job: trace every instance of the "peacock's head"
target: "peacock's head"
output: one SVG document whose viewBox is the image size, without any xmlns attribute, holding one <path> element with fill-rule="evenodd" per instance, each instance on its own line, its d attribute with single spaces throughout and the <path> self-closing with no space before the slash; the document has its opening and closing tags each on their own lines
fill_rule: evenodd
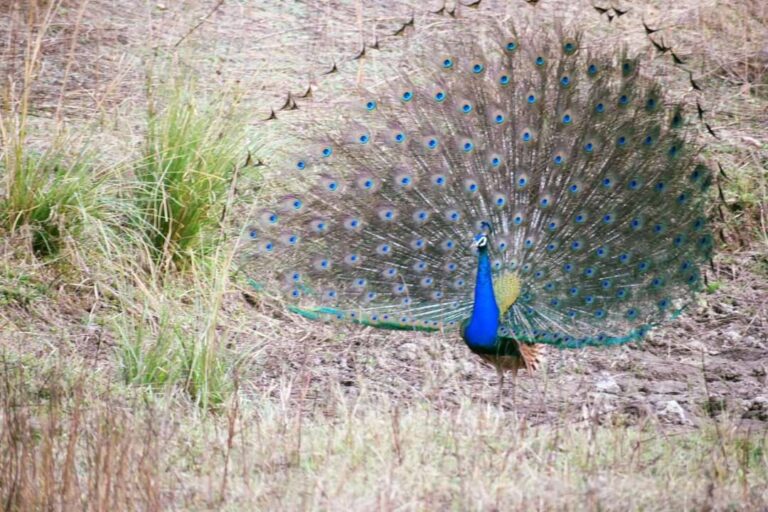
<svg viewBox="0 0 768 512">
<path fill-rule="evenodd" d="M 492 230 L 491 224 L 487 221 L 482 221 L 479 226 L 482 232 L 478 233 L 474 238 L 473 247 L 481 251 L 488 249 L 489 243 L 489 234 Z"/>
<path fill-rule="evenodd" d="M 484 233 L 475 236 L 473 246 L 479 250 L 487 250 L 488 246 L 488 235 Z"/>
</svg>

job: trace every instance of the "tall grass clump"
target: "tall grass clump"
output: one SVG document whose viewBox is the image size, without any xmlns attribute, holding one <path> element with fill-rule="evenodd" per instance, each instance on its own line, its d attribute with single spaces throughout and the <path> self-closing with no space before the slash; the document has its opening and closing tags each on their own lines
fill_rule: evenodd
<svg viewBox="0 0 768 512">
<path fill-rule="evenodd" d="M 38 147 L 30 140 L 29 122 L 31 105 L 30 96 L 41 73 L 42 54 L 41 49 L 44 37 L 57 11 L 58 2 L 51 2 L 45 7 L 38 6 L 32 8 L 25 25 L 11 27 L 12 36 L 24 42 L 20 69 L 4 77 L 0 107 L 0 230 L 9 235 L 26 234 L 32 250 L 39 257 L 56 255 L 62 248 L 67 238 L 77 234 L 83 223 L 83 214 L 96 208 L 96 194 L 92 193 L 97 181 L 97 173 L 93 170 L 92 159 L 83 152 L 72 154 L 71 149 L 79 145 L 67 135 L 62 123 L 58 122 L 45 129 L 46 142 Z"/>
<path fill-rule="evenodd" d="M 137 224 L 156 262 L 166 266 L 186 267 L 197 256 L 210 254 L 220 240 L 220 222 L 224 214 L 229 189 L 235 174 L 236 161 L 244 151 L 244 126 L 237 111 L 237 102 L 233 94 L 225 94 L 209 102 L 196 98 L 194 83 L 189 80 L 177 80 L 171 87 L 164 106 L 157 108 L 155 98 L 150 98 L 147 130 L 143 158 L 135 165 L 135 174 L 138 182 L 135 198 L 138 213 Z"/>
</svg>

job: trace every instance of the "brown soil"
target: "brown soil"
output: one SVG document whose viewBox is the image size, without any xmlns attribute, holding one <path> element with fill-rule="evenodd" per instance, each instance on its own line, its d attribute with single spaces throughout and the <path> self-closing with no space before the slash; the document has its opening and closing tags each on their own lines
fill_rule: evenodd
<svg viewBox="0 0 768 512">
<path fill-rule="evenodd" d="M 526 415 L 535 422 L 579 422 L 595 415 L 606 421 L 629 423 L 652 420 L 671 425 L 696 426 L 705 415 L 730 415 L 745 427 L 766 428 L 768 410 L 768 282 L 747 270 L 750 256 L 744 256 L 728 275 L 719 267 L 723 286 L 715 293 L 701 295 L 698 305 L 679 319 L 650 333 L 646 342 L 602 349 L 562 350 L 548 347 L 545 367 L 531 376 L 521 372 L 516 393 L 507 379 L 503 402 L 505 408 Z M 260 394 L 273 388 L 275 396 L 281 392 L 277 382 L 292 381 L 293 396 L 313 401 L 317 412 L 321 412 L 329 394 L 341 390 L 345 395 L 382 394 L 402 404 L 425 400 L 438 409 L 452 408 L 461 401 L 476 400 L 497 404 L 497 372 L 468 351 L 456 334 L 426 335 L 322 324 L 286 317 L 273 326 L 276 334 L 284 329 L 291 334 L 269 340 L 254 361 L 252 392 Z"/>
</svg>

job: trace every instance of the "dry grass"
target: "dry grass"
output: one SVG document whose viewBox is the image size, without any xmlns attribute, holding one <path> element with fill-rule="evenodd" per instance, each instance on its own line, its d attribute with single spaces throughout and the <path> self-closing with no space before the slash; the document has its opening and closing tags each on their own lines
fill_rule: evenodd
<svg viewBox="0 0 768 512">
<path fill-rule="evenodd" d="M 697 430 L 663 433 L 653 422 L 631 429 L 600 425 L 593 416 L 575 424 L 534 426 L 524 418 L 481 403 L 463 402 L 455 410 L 441 411 L 428 403 L 406 408 L 385 399 L 374 400 L 364 395 L 350 400 L 334 389 L 322 404 L 288 400 L 291 390 L 285 385 L 278 390 L 283 399 L 247 400 L 236 394 L 216 416 L 190 414 L 184 403 L 113 389 L 96 379 L 80 376 L 78 369 L 45 368 L 4 359 L 0 399 L 4 410 L 0 431 L 3 446 L 0 494 L 6 510 L 61 509 L 113 510 L 124 509 L 209 509 L 224 506 L 235 509 L 405 509 L 540 510 L 584 508 L 606 510 L 648 509 L 759 509 L 768 500 L 768 439 L 765 432 L 748 434 L 725 422 Z"/>
<path fill-rule="evenodd" d="M 403 48 L 456 21 L 446 14 L 431 14 L 423 2 L 362 3 L 354 0 L 329 3 L 131 2 L 131 8 L 104 0 L 53 0 L 4 4 L 0 30 L 3 85 L 0 224 L 0 499 L 5 510 L 249 509 L 698 510 L 763 510 L 768 504 L 767 380 L 768 272 L 767 97 L 768 8 L 757 0 L 637 3 L 627 15 L 608 24 L 588 4 L 542 0 L 537 7 L 485 0 L 481 9 L 459 7 L 457 15 L 471 20 L 524 8 L 546 17 L 558 12 L 580 22 L 594 39 L 648 46 L 641 20 L 664 29 L 655 36 L 674 46 L 705 90 L 692 94 L 686 73 L 669 66 L 668 55 L 654 62 L 675 96 L 700 101 L 719 138 L 708 145 L 708 157 L 723 164 L 727 176 L 720 183 L 725 202 L 715 207 L 723 242 L 697 309 L 640 347 L 550 354 L 547 370 L 520 383 L 519 402 L 495 406 L 495 376 L 453 339 L 387 333 L 306 322 L 251 293 L 235 266 L 241 228 L 260 192 L 259 168 L 242 162 L 248 144 L 261 155 L 281 139 L 262 119 L 285 104 L 287 92 L 301 105 L 313 100 L 297 98 L 312 83 L 316 98 L 376 75 Z M 155 106 L 172 105 L 179 76 L 198 85 L 183 106 L 218 105 L 193 126 L 198 145 L 181 143 L 191 132 L 151 129 Z M 141 220 L 140 172 L 158 155 L 153 181 L 159 222 Z M 216 179 L 186 189 L 189 170 Z M 175 165 L 185 179 L 169 184 L 165 178 Z M 168 215 L 177 206 L 194 203 L 201 208 Z M 393 35 L 414 14 L 415 27 Z M 336 62 L 338 74 L 321 75 Z M 354 59 L 366 43 L 366 58 Z M 64 173 L 51 173 L 53 161 Z"/>
</svg>

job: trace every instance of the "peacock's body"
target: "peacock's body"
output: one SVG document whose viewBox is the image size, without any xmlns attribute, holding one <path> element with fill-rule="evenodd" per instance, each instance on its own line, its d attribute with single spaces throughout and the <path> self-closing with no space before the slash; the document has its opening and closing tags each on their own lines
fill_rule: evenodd
<svg viewBox="0 0 768 512">
<path fill-rule="evenodd" d="M 532 367 L 536 362 L 536 343 L 568 348 L 623 343 L 641 339 L 650 328 L 678 313 L 701 283 L 700 265 L 710 257 L 713 244 L 702 209 L 711 173 L 696 160 L 697 152 L 681 106 L 666 106 L 660 85 L 638 71 L 638 61 L 624 53 L 582 48 L 579 37 L 560 30 L 521 30 L 501 23 L 492 33 L 447 44 L 435 40 L 424 59 L 405 63 L 395 77 L 365 90 L 341 93 L 341 101 L 295 126 L 300 138 L 265 183 L 277 198 L 259 211 L 248 230 L 248 273 L 261 289 L 286 297 L 294 311 L 312 318 L 335 318 L 383 328 L 459 332 L 471 350 L 502 368 Z"/>
</svg>

